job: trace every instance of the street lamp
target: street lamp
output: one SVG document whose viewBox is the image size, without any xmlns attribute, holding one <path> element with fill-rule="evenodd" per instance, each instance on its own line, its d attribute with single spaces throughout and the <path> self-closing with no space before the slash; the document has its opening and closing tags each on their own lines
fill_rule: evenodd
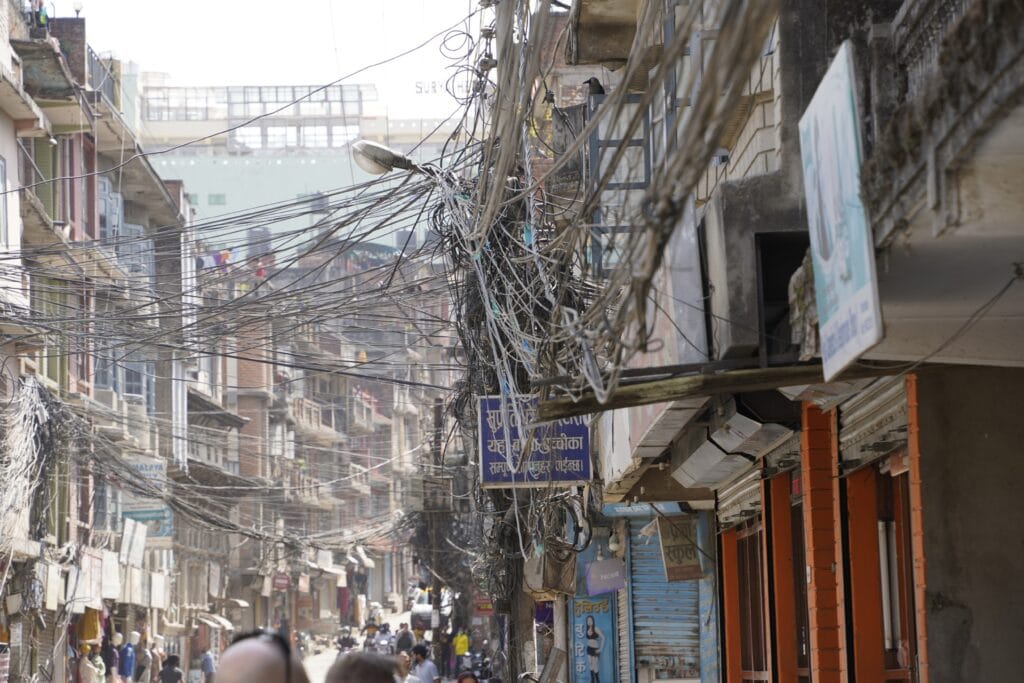
<svg viewBox="0 0 1024 683">
<path fill-rule="evenodd" d="M 83 4 L 80 0 L 73 3 L 73 9 L 77 18 L 80 14 L 83 8 Z"/>
<path fill-rule="evenodd" d="M 357 165 L 364 171 L 373 175 L 382 175 L 396 169 L 402 169 L 417 172 L 421 169 L 410 159 L 404 155 L 400 154 L 381 144 L 365 140 L 359 140 L 352 144 L 353 157 Z"/>
</svg>

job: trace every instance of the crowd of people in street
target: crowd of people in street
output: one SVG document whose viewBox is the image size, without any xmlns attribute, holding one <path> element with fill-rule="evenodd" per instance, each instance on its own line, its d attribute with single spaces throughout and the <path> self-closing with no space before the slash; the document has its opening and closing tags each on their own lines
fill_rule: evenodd
<svg viewBox="0 0 1024 683">
<path fill-rule="evenodd" d="M 439 667 L 432 657 L 429 643 L 403 622 L 395 634 L 389 634 L 394 646 L 392 653 L 381 653 L 372 648 L 356 650 L 357 641 L 348 630 L 335 641 L 342 651 L 327 675 L 325 683 L 441 683 L 454 669 L 468 665 L 469 637 L 464 628 L 460 628 L 450 640 L 438 637 L 438 643 L 449 642 L 447 649 L 438 647 L 439 653 L 449 652 L 454 658 Z M 216 663 L 208 650 L 204 651 L 202 658 L 203 683 L 310 683 L 301 658 L 289 640 L 276 631 L 262 629 L 237 634 Z M 184 683 L 178 656 L 170 655 L 160 660 L 155 683 Z M 463 669 L 456 677 L 457 683 L 480 683 L 477 674 Z M 143 667 L 152 667 L 155 662 L 149 654 Z M 101 676 L 88 680 L 99 683 L 105 679 Z"/>
</svg>

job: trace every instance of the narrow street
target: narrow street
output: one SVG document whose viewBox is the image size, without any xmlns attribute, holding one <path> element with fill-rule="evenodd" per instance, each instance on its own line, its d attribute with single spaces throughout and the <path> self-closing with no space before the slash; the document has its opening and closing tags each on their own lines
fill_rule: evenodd
<svg viewBox="0 0 1024 683">
<path fill-rule="evenodd" d="M 311 683 L 323 683 L 328 671 L 335 661 L 337 653 L 333 650 L 325 652 L 305 658 L 303 663 Z"/>
<path fill-rule="evenodd" d="M 314 0 L 304 3 L 0 0 L 0 683 L 266 683 L 287 683 L 295 646 L 313 683 L 323 682 L 338 650 L 414 651 L 419 681 L 471 671 L 480 683 L 1017 682 L 1024 671 L 1024 544 L 1024 456 L 1024 0 Z M 369 657 L 364 677 L 392 683 L 391 661 Z"/>
</svg>

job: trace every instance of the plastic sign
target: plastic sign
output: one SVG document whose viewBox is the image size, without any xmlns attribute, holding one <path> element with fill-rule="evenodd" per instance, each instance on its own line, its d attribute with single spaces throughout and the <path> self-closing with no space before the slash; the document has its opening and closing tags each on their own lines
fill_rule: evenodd
<svg viewBox="0 0 1024 683">
<path fill-rule="evenodd" d="M 584 484 L 591 480 L 590 441 L 589 426 L 585 417 L 576 417 L 545 423 L 535 423 L 536 398 L 517 396 L 513 397 L 481 397 L 479 401 L 479 423 L 481 486 L 495 488 L 569 486 Z"/>
<path fill-rule="evenodd" d="M 693 519 L 688 517 L 657 517 L 657 525 L 666 577 L 667 582 L 699 579 L 702 575 L 699 552 L 696 543 L 696 526 Z"/>
<path fill-rule="evenodd" d="M 615 557 L 591 562 L 586 569 L 586 587 L 588 595 L 592 596 L 615 592 L 624 588 L 626 584 L 626 571 L 625 562 Z"/>
<path fill-rule="evenodd" d="M 882 327 L 872 234 L 860 195 L 861 141 L 852 46 L 848 40 L 840 48 L 799 122 L 799 132 L 812 257 L 824 379 L 829 381 L 882 338 Z"/>
</svg>

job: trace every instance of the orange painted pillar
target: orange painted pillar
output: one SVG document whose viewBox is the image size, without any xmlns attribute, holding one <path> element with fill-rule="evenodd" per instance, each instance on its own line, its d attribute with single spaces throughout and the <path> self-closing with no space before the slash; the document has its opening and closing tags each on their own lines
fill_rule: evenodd
<svg viewBox="0 0 1024 683">
<path fill-rule="evenodd" d="M 742 679 L 741 673 L 742 664 L 740 611 L 737 532 L 734 528 L 721 533 L 721 555 L 720 559 L 722 575 L 722 617 L 724 621 L 724 661 L 727 683 L 741 683 Z"/>
<path fill-rule="evenodd" d="M 849 576 L 853 633 L 852 644 L 854 667 L 857 680 L 884 680 L 885 672 L 884 652 L 885 648 L 882 608 L 882 595 L 880 569 L 878 523 L 878 475 L 873 467 L 866 467 L 846 477 L 849 560 Z"/>
<path fill-rule="evenodd" d="M 793 559 L 792 509 L 789 502 L 790 478 L 788 474 L 782 474 L 763 483 L 770 506 L 769 517 L 769 531 L 771 535 L 771 556 L 769 560 L 772 570 L 773 584 L 765 594 L 773 594 L 775 603 L 774 620 L 769 629 L 770 641 L 777 667 L 778 681 L 797 681 L 796 601 L 793 579 L 794 574 Z"/>
<path fill-rule="evenodd" d="M 838 552 L 833 458 L 833 413 L 824 413 L 811 403 L 804 403 L 802 411 L 801 458 L 805 542 L 807 561 L 811 677 L 817 683 L 841 683 L 844 654 L 840 628 L 839 591 L 836 570 L 841 565 L 836 562 Z"/>
<path fill-rule="evenodd" d="M 909 495 L 910 499 L 911 550 L 913 557 L 913 576 L 918 659 L 918 683 L 928 683 L 929 677 L 927 639 L 926 604 L 927 606 L 923 522 L 921 460 L 918 386 L 917 375 L 911 374 L 906 377 L 906 385 L 908 416 Z"/>
</svg>

